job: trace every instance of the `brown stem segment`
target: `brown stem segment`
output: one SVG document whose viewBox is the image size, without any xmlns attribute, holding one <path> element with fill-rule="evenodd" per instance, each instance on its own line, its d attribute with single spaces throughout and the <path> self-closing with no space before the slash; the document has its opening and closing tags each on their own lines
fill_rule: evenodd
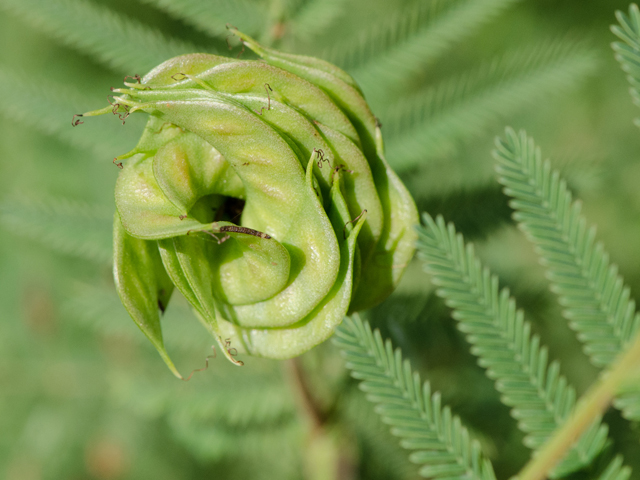
<svg viewBox="0 0 640 480">
<path fill-rule="evenodd" d="M 299 357 L 285 361 L 288 370 L 292 385 L 297 393 L 299 406 L 307 418 L 311 420 L 314 432 L 323 428 L 327 418 L 326 414 L 311 392 L 310 386 L 305 378 L 303 369 Z"/>
<path fill-rule="evenodd" d="M 305 451 L 305 480 L 354 480 L 357 476 L 357 468 L 351 455 L 338 445 L 338 439 L 328 430 L 330 412 L 322 407 L 313 394 L 306 377 L 299 357 L 285 361 L 288 376 L 297 396 L 299 409 L 311 422 L 312 428 Z"/>
</svg>

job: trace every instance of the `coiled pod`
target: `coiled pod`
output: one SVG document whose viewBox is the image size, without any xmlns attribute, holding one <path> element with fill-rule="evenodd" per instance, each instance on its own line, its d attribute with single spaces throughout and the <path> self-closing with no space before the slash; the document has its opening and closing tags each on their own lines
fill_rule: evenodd
<svg viewBox="0 0 640 480">
<path fill-rule="evenodd" d="M 369 308 L 386 298 L 394 289 L 414 251 L 418 213 L 410 195 L 384 159 L 380 128 L 353 79 L 337 67 L 315 58 L 283 54 L 263 47 L 237 30 L 244 44 L 263 57 L 263 61 L 244 61 L 206 54 L 193 54 L 173 58 L 155 68 L 137 83 L 126 83 L 127 88 L 115 90 L 114 106 L 86 114 L 146 112 L 151 116 L 136 149 L 118 158 L 122 168 L 115 188 L 117 212 L 114 221 L 114 272 L 117 289 L 125 307 L 177 376 L 163 343 L 160 319 L 175 286 L 185 296 L 230 360 L 232 350 L 275 359 L 295 357 L 328 338 L 348 312 Z"/>
</svg>

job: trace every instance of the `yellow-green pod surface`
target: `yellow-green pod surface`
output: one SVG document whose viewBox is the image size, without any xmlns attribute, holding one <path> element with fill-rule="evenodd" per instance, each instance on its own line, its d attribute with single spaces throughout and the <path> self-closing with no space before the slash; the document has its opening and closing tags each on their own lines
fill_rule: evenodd
<svg viewBox="0 0 640 480">
<path fill-rule="evenodd" d="M 138 83 L 116 91 L 114 113 L 146 112 L 150 119 L 137 147 L 118 159 L 123 163 L 115 192 L 117 212 L 114 222 L 116 288 L 131 315 L 177 375 L 164 346 L 159 316 L 166 306 L 174 286 L 183 294 L 230 360 L 232 351 L 279 359 L 297 356 L 328 338 L 348 312 L 369 307 L 383 300 L 395 287 L 414 250 L 417 211 L 409 194 L 384 160 L 379 130 L 359 88 L 348 74 L 324 61 L 267 50 L 240 34 L 247 45 L 264 57 L 264 61 L 242 61 L 206 54 L 183 55 L 159 65 Z M 88 115 L 108 112 L 106 108 Z"/>
</svg>

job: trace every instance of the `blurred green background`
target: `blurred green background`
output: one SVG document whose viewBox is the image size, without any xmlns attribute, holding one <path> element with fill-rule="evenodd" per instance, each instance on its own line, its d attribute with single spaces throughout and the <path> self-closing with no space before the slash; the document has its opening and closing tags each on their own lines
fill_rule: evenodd
<svg viewBox="0 0 640 480">
<path fill-rule="evenodd" d="M 480 256 L 512 290 L 574 385 L 583 393 L 596 376 L 561 314 L 530 246 L 510 221 L 510 211 L 493 172 L 492 141 L 507 125 L 526 129 L 568 181 L 635 296 L 640 290 L 640 135 L 632 120 L 639 114 L 629 98 L 627 82 L 610 49 L 615 9 L 627 10 L 626 0 L 532 0 L 483 2 L 505 5 L 493 16 L 449 36 L 439 55 L 426 62 L 416 53 L 414 66 L 402 78 L 386 80 L 365 62 L 398 54 L 374 47 L 367 61 L 367 42 L 378 33 L 436 2 L 373 0 L 258 0 L 248 2 L 145 0 L 0 0 L 0 83 L 3 92 L 0 110 L 0 478 L 11 480 L 70 479 L 332 478 L 317 465 L 328 464 L 340 452 L 345 478 L 388 479 L 417 478 L 417 473 L 349 378 L 338 353 L 329 342 L 304 356 L 302 363 L 311 392 L 330 415 L 319 436 L 301 405 L 289 364 L 248 358 L 242 370 L 219 358 L 187 383 L 176 381 L 129 318 L 113 290 L 109 263 L 114 182 L 119 171 L 110 160 L 133 147 L 144 121 L 133 116 L 123 128 L 115 118 L 88 119 L 75 130 L 70 125 L 73 113 L 102 107 L 110 86 L 120 85 L 124 74 L 146 73 L 156 55 L 105 11 L 178 39 L 166 59 L 191 46 L 228 55 L 223 22 L 229 21 L 281 49 L 320 56 L 339 63 L 356 77 L 383 124 L 391 163 L 396 165 L 422 210 L 443 215 L 477 246 Z M 396 294 L 366 317 L 396 344 L 480 439 L 500 479 L 516 473 L 530 455 L 505 406 L 470 354 L 468 346 L 415 261 Z M 183 373 L 203 366 L 212 342 L 179 298 L 167 310 L 165 338 Z M 497 76 L 495 58 L 524 58 L 526 51 L 564 49 L 553 69 L 568 65 L 560 79 L 522 87 L 526 93 L 490 94 L 511 87 Z M 484 104 L 463 103 L 456 114 L 457 88 L 449 99 L 451 116 L 436 113 L 422 121 L 409 118 L 411 104 L 433 86 L 461 83 L 477 77 Z M 613 411 L 606 416 L 615 445 L 640 479 L 639 431 Z M 103 39 L 82 9 L 85 4 L 99 9 L 107 33 Z M 443 32 L 412 40 L 437 43 Z M 151 63 L 130 70 L 145 54 Z M 412 47 L 398 40 L 397 49 L 408 53 Z M 415 59 L 406 54 L 399 70 Z M 361 55 L 365 60 L 349 60 L 349 52 Z M 530 77 L 524 67 L 518 83 Z M 449 4 L 475 3 L 450 0 Z"/>
</svg>

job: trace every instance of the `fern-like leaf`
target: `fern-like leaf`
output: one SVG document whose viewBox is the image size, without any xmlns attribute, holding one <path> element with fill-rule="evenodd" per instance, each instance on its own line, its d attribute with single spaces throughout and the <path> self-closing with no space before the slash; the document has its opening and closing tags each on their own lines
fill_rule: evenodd
<svg viewBox="0 0 640 480">
<path fill-rule="evenodd" d="M 636 313 L 635 301 L 630 298 L 630 290 L 624 283 L 615 264 L 611 264 L 602 244 L 595 241 L 595 227 L 589 227 L 585 218 L 581 213 L 581 204 L 573 199 L 565 181 L 552 169 L 549 161 L 543 161 L 540 149 L 523 130 L 519 134 L 508 128 L 504 139 L 498 137 L 494 154 L 497 161 L 498 180 L 505 187 L 504 192 L 511 197 L 510 205 L 515 210 L 514 217 L 520 228 L 535 246 L 552 286 L 552 291 L 558 295 L 565 316 L 583 344 L 585 352 L 596 367 L 607 367 L 628 345 L 640 328 L 640 314 Z M 627 418 L 637 418 L 640 413 L 640 385 L 633 391 L 628 391 L 614 402 Z"/>
<path fill-rule="evenodd" d="M 11 91 L 11 95 L 6 95 L 0 113 L 12 122 L 19 122 L 29 127 L 37 129 L 40 133 L 54 137 L 74 147 L 90 150 L 99 157 L 106 160 L 127 150 L 125 145 L 131 148 L 136 144 L 142 125 L 141 120 L 131 117 L 128 121 L 128 128 L 122 128 L 121 123 L 111 118 L 105 119 L 97 118 L 71 129 L 71 123 L 73 114 L 89 110 L 96 107 L 95 99 L 67 86 L 58 84 L 47 79 L 39 80 L 31 80 L 27 74 L 0 68 L 0 88 L 4 91 Z M 140 123 L 140 129 L 132 128 L 130 123 Z"/>
<path fill-rule="evenodd" d="M 343 13 L 345 6 L 345 0 L 309 0 L 301 5 L 292 17 L 287 23 L 291 36 L 295 39 L 299 39 L 304 41 L 318 35 L 331 25 L 333 21 Z"/>
<path fill-rule="evenodd" d="M 132 326 L 131 318 L 123 306 L 114 288 L 77 283 L 72 289 L 62 308 L 66 317 L 74 319 L 78 324 L 88 327 L 100 335 L 117 336 L 140 344 L 151 352 L 155 360 L 155 349 L 149 346 L 145 336 Z M 201 334 L 201 327 L 193 314 L 185 303 L 180 301 L 179 297 L 171 300 L 169 307 L 163 316 L 163 330 L 171 348 L 184 352 L 188 352 L 205 347 Z"/>
<path fill-rule="evenodd" d="M 524 439 L 525 445 L 533 449 L 541 447 L 566 420 L 575 405 L 576 391 L 560 373 L 560 362 L 548 362 L 548 350 L 532 332 L 531 324 L 525 321 L 523 311 L 517 309 L 515 301 L 507 288 L 499 289 L 499 279 L 477 260 L 472 243 L 465 246 L 462 235 L 456 233 L 453 224 L 446 225 L 441 215 L 434 221 L 426 212 L 423 216 L 424 225 L 419 228 L 418 250 L 434 283 L 438 288 L 436 292 L 453 310 L 452 316 L 459 322 L 458 326 L 472 346 L 472 353 L 478 357 L 478 362 L 486 371 L 488 377 L 495 381 L 503 403 L 512 408 L 511 413 L 518 421 L 519 428 L 528 435 Z M 588 466 L 607 443 L 608 428 L 597 420 L 556 468 L 553 476 L 557 478 Z"/>
<path fill-rule="evenodd" d="M 86 54 L 117 71 L 130 74 L 144 73 L 171 57 L 186 53 L 190 53 L 203 50 L 185 41 L 167 38 L 158 31 L 92 2 L 77 0 L 58 0 L 54 2 L 47 0 L 0 0 L 0 7 L 23 19 L 35 29 L 44 32 L 65 44 Z"/>
<path fill-rule="evenodd" d="M 608 466 L 602 473 L 598 478 L 598 480 L 628 480 L 631 475 L 631 468 L 627 466 L 623 466 L 623 460 L 621 456 L 617 456 Z"/>
<path fill-rule="evenodd" d="M 635 311 L 635 302 L 630 299 L 630 290 L 624 284 L 616 265 L 611 264 L 602 244 L 595 241 L 595 227 L 588 227 L 585 217 L 581 213 L 581 203 L 574 201 L 565 181 L 561 179 L 559 173 L 553 170 L 549 161 L 543 161 L 540 149 L 523 130 L 519 134 L 509 128 L 504 139 L 498 137 L 494 156 L 498 162 L 497 170 L 499 182 L 505 187 L 505 193 L 512 198 L 510 204 L 515 211 L 514 217 L 520 227 L 535 245 L 552 283 L 552 289 L 558 296 L 571 325 L 578 333 L 579 338 L 585 345 L 585 351 L 595 366 L 602 367 L 609 365 L 633 337 L 640 324 L 640 318 Z"/>
<path fill-rule="evenodd" d="M 90 260 L 109 265 L 112 256 L 111 249 L 112 211 L 104 208 L 61 199 L 31 200 L 22 199 L 13 201 L 8 200 L 0 204 L 0 224 L 4 229 L 16 234 L 35 240 L 52 250 L 84 259 Z"/>
<path fill-rule="evenodd" d="M 376 404 L 376 411 L 391 428 L 391 433 L 401 438 L 401 446 L 414 451 L 410 456 L 411 461 L 420 465 L 420 474 L 425 478 L 442 479 L 494 480 L 495 476 L 489 460 L 483 457 L 479 443 L 471 439 L 467 430 L 458 417 L 453 416 L 450 409 L 442 406 L 439 393 L 432 394 L 428 383 L 421 384 L 419 373 L 412 372 L 409 362 L 403 359 L 399 348 L 394 351 L 390 341 L 383 342 L 379 331 L 372 332 L 371 327 L 356 315 L 350 318 L 346 318 L 334 337 L 335 344 L 340 348 L 353 377 L 361 381 L 360 387 L 366 394 L 368 400 Z"/>
<path fill-rule="evenodd" d="M 421 0 L 413 7 L 379 25 L 375 25 L 345 46 L 343 42 L 333 47 L 325 56 L 351 73 L 367 94 L 369 100 L 375 103 L 380 99 L 402 88 L 412 76 L 422 71 L 449 48 L 453 43 L 458 42 L 472 34 L 480 27 L 495 17 L 518 0 Z"/>
<path fill-rule="evenodd" d="M 283 370 L 280 364 L 257 359 L 251 360 L 251 369 L 244 369 L 240 374 L 237 369 L 233 370 L 219 358 L 212 358 L 206 371 L 199 372 L 188 382 L 176 389 L 175 379 L 158 369 L 159 375 L 140 375 L 139 371 L 123 369 L 118 371 L 122 386 L 117 393 L 118 402 L 145 417 L 157 417 L 174 415 L 187 419 L 192 423 L 207 422 L 216 423 L 240 429 L 257 429 L 295 419 L 296 415 L 296 397 L 292 395 L 283 375 Z M 155 362 L 155 353 L 149 357 Z"/>
<path fill-rule="evenodd" d="M 615 406 L 621 410 L 626 418 L 637 422 L 640 421 L 640 373 L 634 375 L 630 375 L 629 381 L 624 384 L 617 393 L 616 398 L 614 402 Z"/>
<path fill-rule="evenodd" d="M 553 95 L 567 90 L 595 69 L 597 64 L 594 52 L 581 43 L 564 40 L 544 43 L 531 50 L 513 52 L 482 67 L 477 71 L 417 93 L 396 102 L 380 114 L 384 130 L 388 157 L 396 169 L 406 169 L 448 152 L 455 146 L 455 142 L 467 140 L 481 134 L 497 120 L 515 112 L 522 106 L 533 102 L 548 101 Z"/>
<path fill-rule="evenodd" d="M 628 15 L 620 11 L 616 11 L 616 15 L 619 25 L 615 25 L 611 27 L 612 32 L 624 42 L 613 42 L 612 47 L 616 54 L 615 57 L 620 63 L 622 68 L 628 75 L 628 80 L 631 86 L 630 92 L 633 100 L 636 105 L 640 106 L 640 10 L 636 4 L 630 4 Z M 636 124 L 640 125 L 640 120 L 636 120 Z"/>
<path fill-rule="evenodd" d="M 226 37 L 229 33 L 225 27 L 227 23 L 233 24 L 248 34 L 252 35 L 259 34 L 264 27 L 264 19 L 267 15 L 267 8 L 266 3 L 253 0 L 217 0 L 206 2 L 199 0 L 142 0 L 143 2 L 154 6 L 164 11 L 170 15 L 179 18 L 192 25 L 199 30 L 209 35 L 219 37 Z"/>
<path fill-rule="evenodd" d="M 247 478 L 265 480 L 276 478 L 286 480 L 295 480 L 303 478 L 299 464 L 300 460 L 299 447 L 305 432 L 300 422 L 291 422 L 280 425 L 271 425 L 261 429 L 243 430 L 211 422 L 206 423 L 194 421 L 188 417 L 172 415 L 167 418 L 172 435 L 191 453 L 204 463 L 224 460 L 242 465 L 246 470 L 246 474 L 226 478 Z"/>
</svg>

